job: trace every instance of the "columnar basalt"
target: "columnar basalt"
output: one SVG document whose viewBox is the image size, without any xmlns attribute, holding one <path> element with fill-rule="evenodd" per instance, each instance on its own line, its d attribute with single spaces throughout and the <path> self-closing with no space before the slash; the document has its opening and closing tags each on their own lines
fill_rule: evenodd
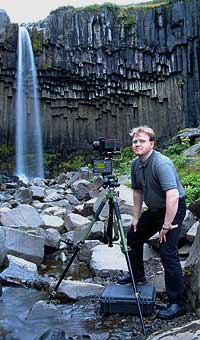
<svg viewBox="0 0 200 340">
<path fill-rule="evenodd" d="M 163 139 L 175 134 L 179 129 L 188 126 L 195 126 L 200 123 L 199 73 L 200 57 L 199 52 L 200 28 L 200 0 L 175 1 L 171 1 L 165 5 L 144 7 L 119 7 L 110 5 L 85 9 L 75 9 L 71 7 L 61 8 L 51 13 L 45 21 L 34 24 L 28 26 L 33 45 L 38 72 L 44 143 L 45 149 L 71 149 L 89 148 L 93 140 L 100 136 L 111 138 L 119 138 L 125 146 L 129 141 L 129 129 L 139 124 L 147 124 L 154 127 L 159 137 Z M 0 65 L 0 127 L 2 132 L 0 142 L 13 142 L 15 126 L 14 115 L 17 27 L 7 21 L 0 29 L 0 50 L 1 54 Z"/>
</svg>

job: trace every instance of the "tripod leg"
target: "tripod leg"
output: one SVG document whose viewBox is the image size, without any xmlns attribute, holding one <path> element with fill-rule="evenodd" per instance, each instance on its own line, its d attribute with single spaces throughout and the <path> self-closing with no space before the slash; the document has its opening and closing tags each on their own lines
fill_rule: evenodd
<svg viewBox="0 0 200 340">
<path fill-rule="evenodd" d="M 107 229 L 108 245 L 109 247 L 113 247 L 112 240 L 113 236 L 112 234 L 113 218 L 113 207 L 112 200 L 113 199 L 109 198 L 109 213 L 108 224 Z"/>
<path fill-rule="evenodd" d="M 143 318 L 141 310 L 140 301 L 140 297 L 136 287 L 130 260 L 129 256 L 128 251 L 127 241 L 125 237 L 122 222 L 119 207 L 117 202 L 116 197 L 113 197 L 113 204 L 119 230 L 123 247 L 127 264 L 131 276 L 133 291 L 135 295 L 138 309 L 139 314 L 144 334 L 146 334 L 146 332 Z"/>
<path fill-rule="evenodd" d="M 75 258 L 82 247 L 86 239 L 87 239 L 94 224 L 97 220 L 107 200 L 106 195 L 104 196 L 102 200 L 96 212 L 95 212 L 90 224 L 87 229 L 81 241 L 80 240 L 75 248 L 74 252 L 69 261 L 66 267 L 60 277 L 57 283 L 52 291 L 50 292 L 48 302 L 50 302 L 55 295 L 61 283 L 69 269 Z"/>
</svg>

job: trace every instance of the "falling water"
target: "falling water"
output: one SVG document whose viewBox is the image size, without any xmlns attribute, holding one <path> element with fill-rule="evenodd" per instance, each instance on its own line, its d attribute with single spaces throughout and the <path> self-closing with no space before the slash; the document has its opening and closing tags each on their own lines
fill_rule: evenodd
<svg viewBox="0 0 200 340">
<path fill-rule="evenodd" d="M 16 119 L 16 175 L 22 178 L 31 179 L 36 177 L 43 178 L 44 176 L 43 161 L 42 142 L 40 120 L 40 113 L 37 89 L 37 77 L 32 46 L 28 31 L 25 27 L 19 27 L 18 40 L 18 60 L 17 83 Z"/>
</svg>

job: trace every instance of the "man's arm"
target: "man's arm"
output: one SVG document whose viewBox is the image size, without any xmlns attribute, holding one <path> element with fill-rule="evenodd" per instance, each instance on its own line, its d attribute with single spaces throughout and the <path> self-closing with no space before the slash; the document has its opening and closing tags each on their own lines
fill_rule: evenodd
<svg viewBox="0 0 200 340">
<path fill-rule="evenodd" d="M 168 231 L 169 230 L 174 228 L 178 226 L 171 226 L 171 222 L 172 223 L 174 219 L 178 209 L 179 199 L 179 193 L 177 189 L 175 188 L 166 191 L 166 210 L 163 228 L 160 233 L 160 241 L 162 244 L 162 241 L 166 242 L 166 234 Z"/>
<path fill-rule="evenodd" d="M 143 191 L 138 189 L 133 191 L 133 208 L 134 216 L 132 224 L 132 225 L 133 226 L 135 233 L 137 229 L 137 225 L 141 211 L 143 200 Z"/>
</svg>

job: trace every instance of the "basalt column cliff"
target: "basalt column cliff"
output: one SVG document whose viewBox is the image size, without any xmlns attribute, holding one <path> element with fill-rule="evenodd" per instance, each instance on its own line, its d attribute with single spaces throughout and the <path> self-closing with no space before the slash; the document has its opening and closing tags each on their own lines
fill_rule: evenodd
<svg viewBox="0 0 200 340">
<path fill-rule="evenodd" d="M 32 25 L 27 25 L 32 41 L 38 73 L 44 147 L 51 150 L 60 149 L 86 149 L 90 147 L 92 141 L 101 136 L 108 138 L 119 138 L 124 146 L 129 143 L 129 129 L 140 124 L 147 124 L 154 127 L 160 138 L 166 138 L 175 134 L 180 128 L 197 126 L 200 122 L 200 44 L 200 0 L 184 0 L 156 6 L 120 8 L 112 5 L 81 9 L 77 9 L 70 7 L 61 8 L 51 13 L 46 20 Z M 10 22 L 5 12 L 1 11 L 0 16 L 0 143 L 14 143 L 15 126 L 17 35 L 18 26 Z"/>
</svg>

